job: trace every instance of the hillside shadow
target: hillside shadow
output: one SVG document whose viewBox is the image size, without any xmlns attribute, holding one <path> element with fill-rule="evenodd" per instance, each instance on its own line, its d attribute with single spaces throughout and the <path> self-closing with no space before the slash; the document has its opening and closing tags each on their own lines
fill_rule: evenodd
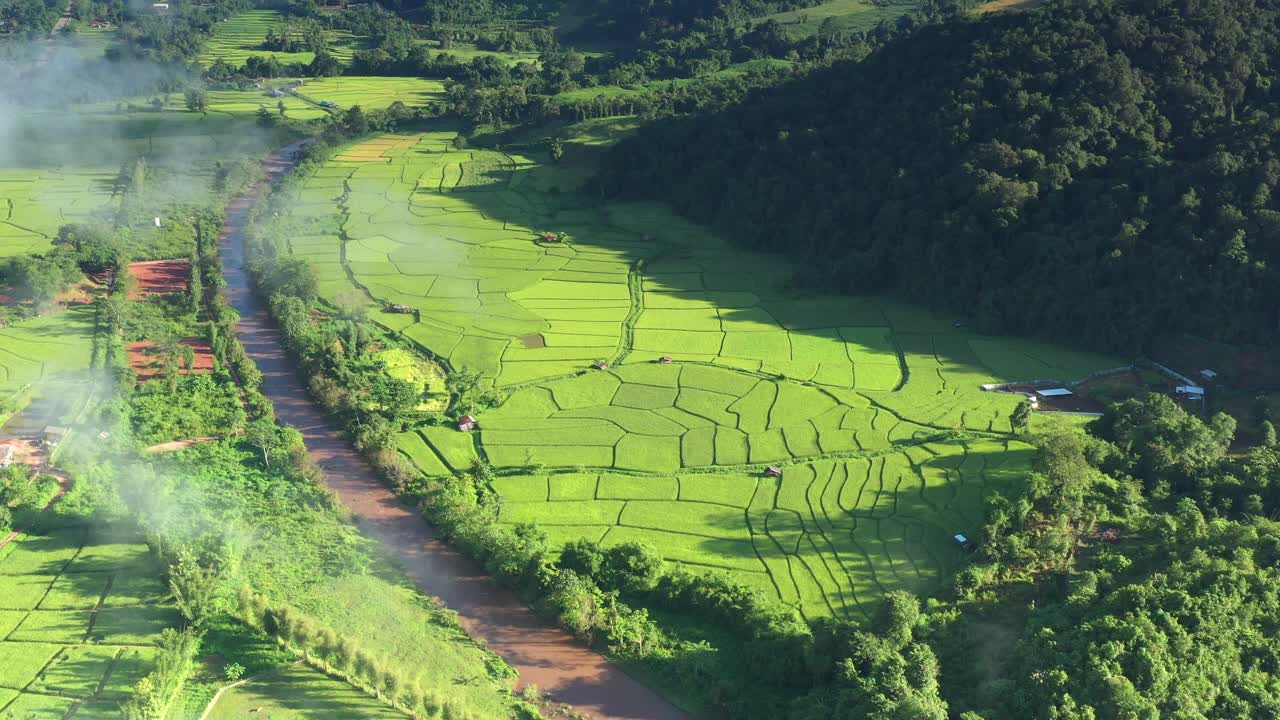
<svg viewBox="0 0 1280 720">
<path fill-rule="evenodd" d="M 924 351 L 976 389 L 995 372 L 979 363 L 966 341 L 976 336 L 958 316 L 940 316 L 931 311 L 882 296 L 841 296 L 811 287 L 805 280 L 810 269 L 786 255 L 759 252 L 736 245 L 728 238 L 718 237 L 712 229 L 684 219 L 667 206 L 656 203 L 615 202 L 604 199 L 593 178 L 601 157 L 608 148 L 573 144 L 559 163 L 553 163 L 544 147 L 527 145 L 502 148 L 499 152 L 527 157 L 534 162 L 503 169 L 486 168 L 471 176 L 471 186 L 448 191 L 418 190 L 416 195 L 442 195 L 464 202 L 485 216 L 510 228 L 528 228 L 530 248 L 546 250 L 555 245 L 538 241 L 538 233 L 565 230 L 571 235 L 571 247 L 614 252 L 619 261 L 633 268 L 642 259 L 657 275 L 645 273 L 645 281 L 660 287 L 662 295 L 753 293 L 764 298 L 757 304 L 718 308 L 722 325 L 769 323 L 787 331 L 794 358 L 803 364 L 808 347 L 832 340 L 837 328 L 884 328 L 892 333 L 893 346 L 883 358 L 898 365 L 903 379 L 909 374 L 899 337 L 905 334 L 924 335 Z M 670 226 L 644 226 L 646 208 L 661 208 L 670 213 Z M 607 212 L 639 212 L 625 227 L 608 221 Z M 680 263 L 700 261 L 705 265 L 684 273 Z M 787 378 L 804 382 L 815 379 L 800 372 Z M 720 256 L 707 255 L 705 244 L 717 245 Z M 527 200 L 520 209 L 510 202 L 513 194 Z M 875 349 L 844 341 L 855 352 Z M 933 347 L 932 337 L 949 336 L 949 340 Z M 415 149 L 414 153 L 430 155 L 435 151 Z M 678 356 L 682 348 L 672 347 L 667 351 Z M 853 389 L 888 389 L 856 385 Z M 464 148 L 444 152 L 468 152 Z M 723 268 L 708 265 L 724 262 Z M 435 126 L 436 131 L 454 129 Z M 785 356 L 783 364 L 795 361 Z"/>
</svg>

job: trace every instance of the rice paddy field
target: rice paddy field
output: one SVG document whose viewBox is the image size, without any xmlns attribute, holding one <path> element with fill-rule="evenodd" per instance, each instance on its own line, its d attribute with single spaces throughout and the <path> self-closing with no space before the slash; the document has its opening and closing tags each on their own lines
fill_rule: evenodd
<svg viewBox="0 0 1280 720">
<path fill-rule="evenodd" d="M 92 359 L 94 334 L 96 329 L 94 310 L 86 306 L 77 306 L 52 314 L 38 317 L 0 330 L 0 398 L 7 398 L 29 386 L 39 387 L 88 369 Z"/>
<path fill-rule="evenodd" d="M 1028 341 L 979 335 L 948 319 L 890 299 L 837 297 L 790 290 L 795 271 L 785 259 L 742 251 L 657 205 L 603 204 L 581 193 L 591 168 L 544 164 L 534 158 L 486 150 L 457 150 L 450 132 L 383 136 L 346 147 L 295 190 L 295 210 L 283 223 L 291 252 L 310 261 L 328 298 L 357 289 L 373 303 L 409 305 L 416 314 L 375 313 L 376 321 L 452 367 L 475 369 L 506 395 L 501 406 L 479 415 L 479 431 L 469 434 L 438 426 L 422 426 L 400 436 L 402 452 L 428 475 L 458 471 L 480 455 L 495 465 L 504 523 L 537 522 L 559 543 L 584 536 L 610 544 L 639 539 L 660 548 L 669 561 L 729 575 L 800 608 L 808 617 L 868 615 L 884 591 L 901 588 L 928 594 L 965 559 L 950 535 L 978 531 L 984 496 L 1013 484 L 1029 467 L 1033 450 L 1012 437 L 1008 419 L 1018 398 L 981 391 L 982 383 L 1048 378 L 1070 381 L 1121 361 Z M 546 232 L 567 234 L 564 242 L 542 240 Z"/>
<path fill-rule="evenodd" d="M 408 77 L 384 77 L 340 76 L 341 77 L 311 79 L 297 89 L 298 94 L 317 103 L 323 101 L 332 101 L 342 108 L 358 105 L 367 110 L 382 110 L 399 101 L 410 107 L 419 107 L 445 99 L 445 89 L 442 81 Z"/>
<path fill-rule="evenodd" d="M 45 251 L 51 247 L 49 240 L 65 223 L 85 221 L 97 213 L 115 208 L 118 167 L 89 167 L 59 166 L 0 169 L 0 258 Z"/>
<path fill-rule="evenodd" d="M 178 625 L 179 617 L 168 601 L 168 592 L 148 550 L 134 530 L 116 526 L 73 524 L 22 536 L 0 550 L 0 718 L 113 718 L 134 684 L 150 671 L 154 663 L 153 641 L 164 628 Z"/>
<path fill-rule="evenodd" d="M 241 66 L 248 57 L 255 55 L 262 56 L 274 55 L 281 63 L 310 63 L 314 58 L 314 53 L 308 52 L 293 53 L 272 51 L 263 48 L 268 30 L 284 23 L 284 18 L 279 12 L 272 10 L 251 10 L 218 23 L 207 46 L 198 59 L 201 64 L 207 66 L 218 60 L 222 60 L 234 66 Z M 353 54 L 360 46 L 360 39 L 344 31 L 330 31 L 331 54 L 343 64 L 349 64 Z"/>
</svg>

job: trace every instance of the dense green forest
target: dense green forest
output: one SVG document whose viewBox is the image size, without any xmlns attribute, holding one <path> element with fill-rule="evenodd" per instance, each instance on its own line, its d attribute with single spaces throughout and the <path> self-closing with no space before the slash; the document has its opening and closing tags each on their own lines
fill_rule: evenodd
<svg viewBox="0 0 1280 720">
<path fill-rule="evenodd" d="M 756 94 L 740 105 L 715 114 L 675 119 L 648 127 L 613 153 L 607 184 L 616 193 L 667 198 L 696 220 L 710 222 L 745 245 L 802 255 L 814 269 L 799 281 L 859 293 L 897 290 L 937 307 L 969 308 L 980 328 L 1078 338 L 1096 346 L 1134 351 L 1158 333 L 1177 330 L 1230 341 L 1274 340 L 1280 320 L 1280 206 L 1271 194 L 1280 177 L 1274 137 L 1280 100 L 1274 87 L 1280 8 L 1267 1 L 1085 0 L 1052 4 L 1041 11 L 935 23 L 883 46 L 862 62 L 839 64 Z"/>
</svg>

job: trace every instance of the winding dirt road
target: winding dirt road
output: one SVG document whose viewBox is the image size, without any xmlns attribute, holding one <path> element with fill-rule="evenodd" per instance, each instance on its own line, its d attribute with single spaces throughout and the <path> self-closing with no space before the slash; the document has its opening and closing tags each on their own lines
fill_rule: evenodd
<svg viewBox="0 0 1280 720">
<path fill-rule="evenodd" d="M 309 451 L 328 475 L 329 483 L 366 533 L 381 541 L 397 558 L 422 592 L 438 597 L 459 614 L 462 624 L 472 636 L 483 640 L 520 673 L 520 685 L 535 684 L 556 701 L 566 703 L 597 720 L 681 720 L 685 714 L 611 664 L 564 631 L 541 620 L 514 595 L 496 584 L 474 563 L 438 539 L 419 511 L 400 502 L 347 441 L 329 426 L 321 411 L 313 405 L 283 350 L 278 332 L 262 302 L 254 295 L 245 269 L 244 232 L 250 207 L 259 199 L 261 188 L 254 188 L 235 200 L 227 207 L 227 223 L 219 236 L 229 300 L 241 316 L 238 332 L 247 352 L 264 374 L 263 392 L 272 399 L 279 419 L 301 431 Z M 269 177 L 275 178 L 292 167 L 296 144 L 274 153 L 265 164 Z"/>
</svg>

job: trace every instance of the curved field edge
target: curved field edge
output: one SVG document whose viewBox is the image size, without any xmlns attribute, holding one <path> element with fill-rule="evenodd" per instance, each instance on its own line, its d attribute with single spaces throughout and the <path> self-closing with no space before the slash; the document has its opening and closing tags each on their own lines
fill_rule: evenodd
<svg viewBox="0 0 1280 720">
<path fill-rule="evenodd" d="M 808 616 L 866 614 L 881 592 L 900 587 L 930 593 L 963 558 L 949 536 L 977 529 L 984 495 L 1028 469 L 1029 448 L 1008 442 L 1016 396 L 982 392 L 981 384 L 1045 378 L 1070 381 L 1121 362 L 1029 341 L 978 335 L 947 319 L 889 299 L 816 296 L 788 287 L 795 270 L 785 259 L 743 252 L 657 206 L 599 203 L 579 191 L 590 169 L 553 166 L 530 157 L 456 147 L 451 132 L 379 136 L 343 147 L 295 190 L 293 253 L 310 261 L 328 301 L 352 291 L 364 297 L 382 328 L 456 369 L 474 369 L 506 395 L 504 403 L 478 415 L 478 437 L 467 437 L 446 426 L 421 426 L 401 435 L 401 450 L 427 475 L 464 469 L 475 457 L 487 458 L 503 476 L 494 489 L 504 497 L 503 522 L 535 521 L 558 543 L 585 536 L 609 544 L 639 539 L 664 549 L 670 561 L 720 572 L 793 603 Z M 718 474 L 742 479 L 727 503 L 741 509 L 720 516 L 710 503 L 662 496 L 670 479 Z M 637 477 L 634 489 L 606 497 L 555 500 L 552 479 L 585 474 Z M 879 463 L 873 487 L 814 489 L 815 477 L 858 462 Z M 769 464 L 784 470 L 773 500 L 752 503 L 758 474 Z M 375 311 L 395 303 L 412 309 L 408 316 Z M 551 478 L 525 472 L 529 466 L 551 468 Z M 564 233 L 564 240 L 542 241 L 542 233 Z M 662 523 L 642 519 L 655 511 Z"/>
</svg>

